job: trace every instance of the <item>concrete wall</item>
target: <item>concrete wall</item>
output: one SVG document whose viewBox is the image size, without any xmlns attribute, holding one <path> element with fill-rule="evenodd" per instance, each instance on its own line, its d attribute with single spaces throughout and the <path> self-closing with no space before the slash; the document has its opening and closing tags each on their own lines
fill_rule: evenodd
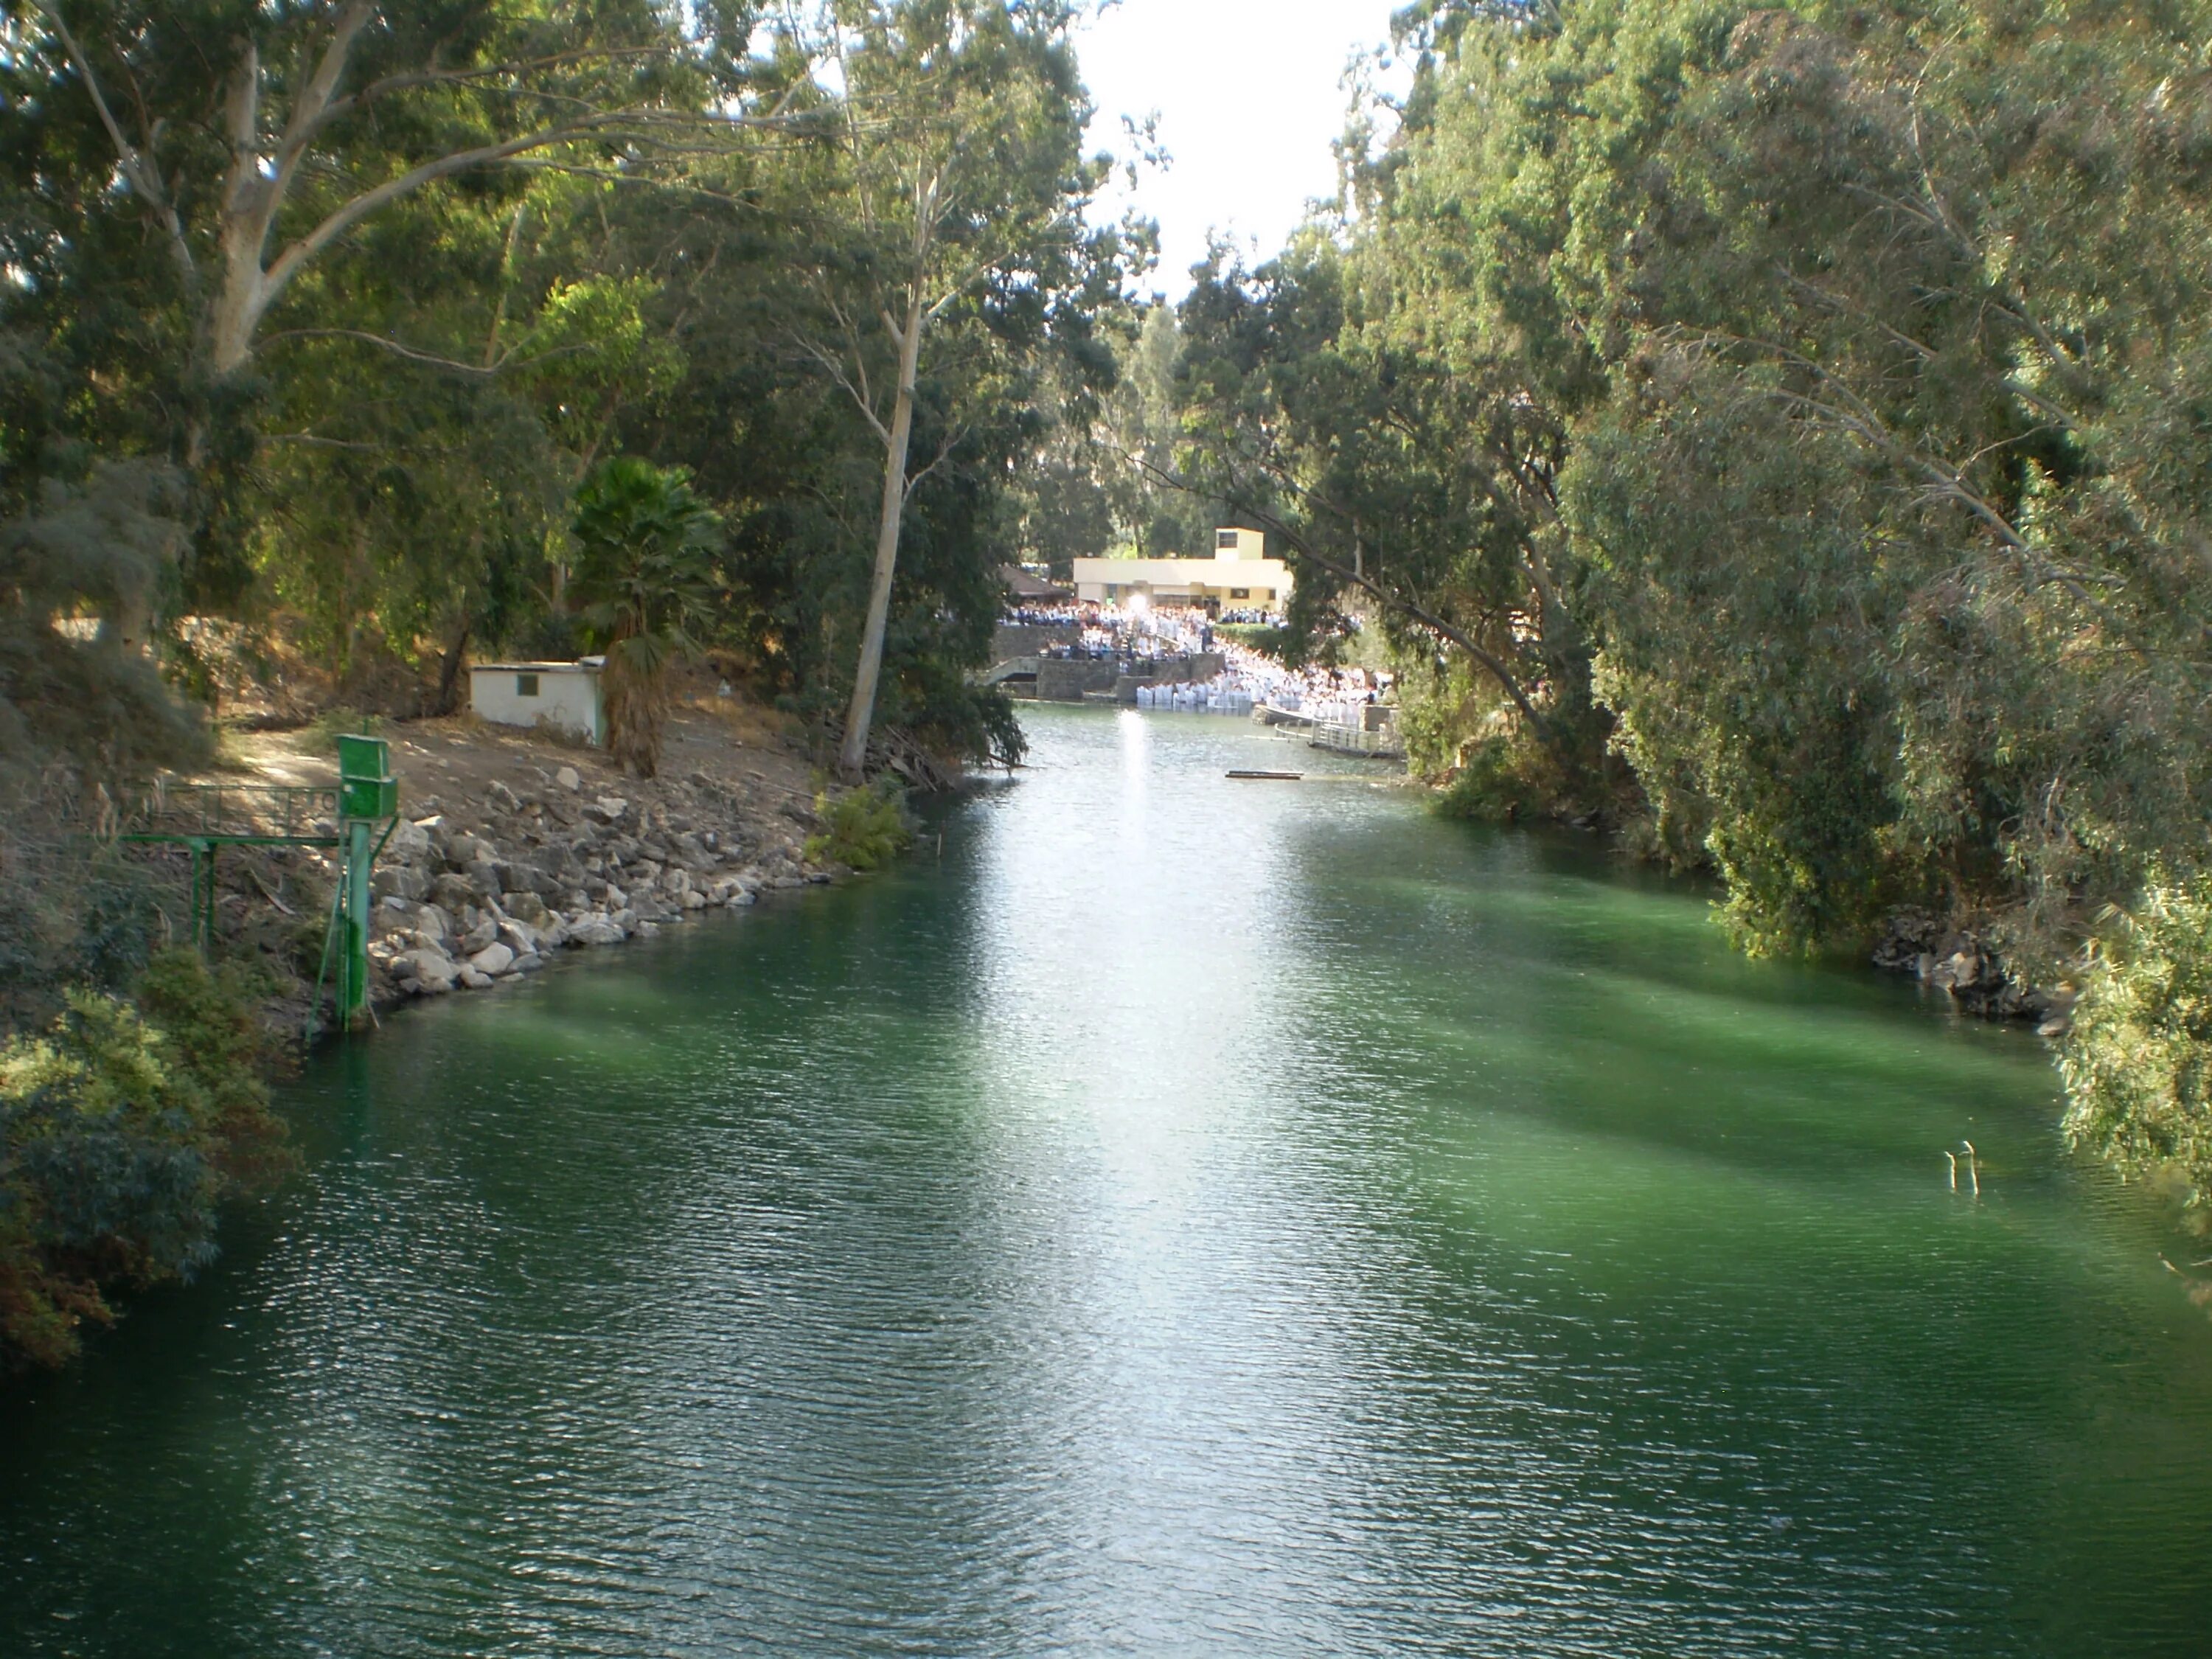
<svg viewBox="0 0 2212 1659">
<path fill-rule="evenodd" d="M 1115 684 L 1119 669 L 1114 660 L 1067 659 L 1048 658 L 1038 660 L 1035 695 L 1039 700 L 1080 701 L 1085 692 L 1110 690 Z"/>
<path fill-rule="evenodd" d="M 1112 686 L 1116 702 L 1134 706 L 1139 684 L 1170 684 L 1190 682 L 1203 683 L 1217 678 L 1226 665 L 1220 653 L 1206 653 L 1164 657 L 1137 664 L 1135 672 L 1121 675 Z"/>
<path fill-rule="evenodd" d="M 526 727 L 545 726 L 604 745 L 606 723 L 598 666 L 569 663 L 479 664 L 471 668 L 471 709 L 480 718 L 494 723 Z M 535 694 L 523 690 L 534 678 Z"/>
<path fill-rule="evenodd" d="M 1048 647 L 1060 644 L 1072 645 L 1079 642 L 1081 629 L 1074 624 L 1015 624 L 1000 623 L 994 630 L 992 660 L 994 665 L 1018 658 L 1042 655 Z"/>
<path fill-rule="evenodd" d="M 1079 702 L 1088 692 L 1112 691 L 1119 702 L 1133 702 L 1135 685 L 1144 683 L 1175 683 L 1212 680 L 1224 672 L 1224 658 L 1215 652 L 1139 660 L 1125 673 L 1116 659 L 1040 658 L 1034 660 L 1036 677 L 1033 696 L 1041 700 Z"/>
</svg>

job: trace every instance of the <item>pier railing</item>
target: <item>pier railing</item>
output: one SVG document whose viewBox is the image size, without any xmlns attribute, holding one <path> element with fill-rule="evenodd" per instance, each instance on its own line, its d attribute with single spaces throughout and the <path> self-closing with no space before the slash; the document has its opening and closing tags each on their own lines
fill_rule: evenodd
<svg viewBox="0 0 2212 1659">
<path fill-rule="evenodd" d="M 1405 749 L 1395 730 L 1368 731 L 1359 725 L 1344 722 L 1316 720 L 1308 733 L 1310 746 L 1349 754 L 1371 757 L 1404 759 Z"/>
</svg>

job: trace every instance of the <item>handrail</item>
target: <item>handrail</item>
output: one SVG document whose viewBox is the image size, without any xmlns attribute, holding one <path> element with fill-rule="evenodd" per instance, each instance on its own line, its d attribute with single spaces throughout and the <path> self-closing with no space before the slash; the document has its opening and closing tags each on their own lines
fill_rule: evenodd
<svg viewBox="0 0 2212 1659">
<path fill-rule="evenodd" d="M 228 842 L 283 842 L 331 844 L 337 841 L 340 797 L 337 787 L 212 783 L 177 783 L 158 778 L 152 790 L 125 822 L 119 838 L 131 841 L 219 840 Z"/>
</svg>

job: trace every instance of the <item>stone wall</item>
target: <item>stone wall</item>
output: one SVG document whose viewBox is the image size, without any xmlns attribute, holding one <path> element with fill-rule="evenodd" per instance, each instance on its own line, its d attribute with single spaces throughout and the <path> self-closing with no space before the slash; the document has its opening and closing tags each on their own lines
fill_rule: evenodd
<svg viewBox="0 0 2212 1659">
<path fill-rule="evenodd" d="M 1018 658 L 1042 655 L 1048 647 L 1079 643 L 1081 629 L 1074 624 L 1052 624 L 1028 625 L 1000 623 L 994 630 L 992 660 L 994 665 Z"/>
<path fill-rule="evenodd" d="M 1038 661 L 1035 695 L 1040 700 L 1079 702 L 1085 692 L 1110 690 L 1115 686 L 1119 671 L 1115 660 L 1043 658 Z"/>
<path fill-rule="evenodd" d="M 1143 683 L 1171 684 L 1209 681 L 1222 673 L 1225 663 L 1218 653 L 1205 653 L 1136 661 L 1124 672 L 1118 659 L 1062 659 L 1046 657 L 1037 659 L 1034 696 L 1041 700 L 1079 702 L 1088 692 L 1111 692 L 1118 702 L 1134 703 L 1136 685 Z"/>
<path fill-rule="evenodd" d="M 1133 672 L 1121 675 L 1113 687 L 1115 702 L 1134 706 L 1138 687 L 1143 684 L 1170 684 L 1207 682 L 1219 676 L 1225 664 L 1220 654 L 1209 653 L 1164 657 L 1137 664 Z"/>
</svg>

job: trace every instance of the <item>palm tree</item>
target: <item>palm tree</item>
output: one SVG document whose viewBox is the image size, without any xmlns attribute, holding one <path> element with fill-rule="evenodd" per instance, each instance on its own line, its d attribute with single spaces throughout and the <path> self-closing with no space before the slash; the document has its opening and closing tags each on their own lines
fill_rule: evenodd
<svg viewBox="0 0 2212 1659">
<path fill-rule="evenodd" d="M 699 649 L 692 633 L 711 614 L 714 556 L 722 541 L 720 516 L 693 494 L 686 468 L 663 468 L 635 457 L 614 457 L 599 465 L 578 489 L 573 532 L 577 550 L 571 589 L 586 630 L 606 652 L 605 685 L 610 751 L 642 777 L 657 771 L 673 668 Z"/>
</svg>

